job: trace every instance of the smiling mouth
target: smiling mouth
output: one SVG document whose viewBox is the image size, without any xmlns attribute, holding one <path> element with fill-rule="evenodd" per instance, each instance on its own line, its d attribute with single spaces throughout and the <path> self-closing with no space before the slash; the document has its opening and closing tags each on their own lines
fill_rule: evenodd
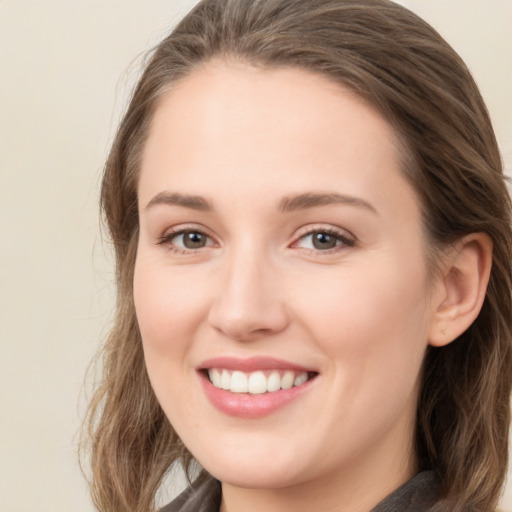
<svg viewBox="0 0 512 512">
<path fill-rule="evenodd" d="M 291 370 L 260 370 L 252 372 L 245 372 L 220 368 L 211 368 L 204 371 L 211 383 L 215 388 L 220 389 L 234 393 L 246 393 L 254 395 L 259 395 L 267 393 L 273 393 L 282 390 L 287 390 L 301 385 L 315 377 L 318 373 L 314 372 Z"/>
</svg>

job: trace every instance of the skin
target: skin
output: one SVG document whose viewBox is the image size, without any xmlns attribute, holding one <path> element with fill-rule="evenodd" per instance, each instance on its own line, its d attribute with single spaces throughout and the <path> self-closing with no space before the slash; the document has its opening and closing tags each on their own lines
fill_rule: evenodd
<svg viewBox="0 0 512 512">
<path fill-rule="evenodd" d="M 139 185 L 140 234 L 134 280 L 134 297 L 149 376 L 158 399 L 174 428 L 201 465 L 223 482 L 222 511 L 368 511 L 417 472 L 412 443 L 421 365 L 441 304 L 447 295 L 427 271 L 425 240 L 417 197 L 400 172 L 400 159 L 393 130 L 381 115 L 350 91 L 321 77 L 298 69 L 267 70 L 238 63 L 210 62 L 174 86 L 164 97 L 155 114 L 143 155 Z M 205 396 L 196 370 L 205 359 L 222 356 L 238 357 L 271 356 L 312 369 L 319 374 L 300 397 L 264 418 L 249 419 L 230 416 L 218 411 Z M 283 198 L 304 193 L 338 194 L 359 200 L 280 211 Z M 334 230 L 351 243 L 339 242 L 332 250 L 316 249 L 308 232 Z M 210 203 L 211 211 L 156 200 L 168 193 L 199 196 Z M 169 234 L 184 227 L 206 234 L 206 246 L 193 250 L 185 248 L 181 237 Z M 438 345 L 449 341 L 438 334 Z"/>
</svg>

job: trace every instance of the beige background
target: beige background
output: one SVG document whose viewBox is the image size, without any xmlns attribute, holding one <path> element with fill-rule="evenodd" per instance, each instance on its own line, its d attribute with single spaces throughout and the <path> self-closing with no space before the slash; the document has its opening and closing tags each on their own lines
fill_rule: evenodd
<svg viewBox="0 0 512 512">
<path fill-rule="evenodd" d="M 156 43 L 195 1 L 191 0 L 59 0 L 0 0 L 0 225 L 2 245 L 0 259 L 0 512 L 93 511 L 76 458 L 77 433 L 86 395 L 82 387 L 86 367 L 108 329 L 112 307 L 113 287 L 108 245 L 101 241 L 97 210 L 98 185 L 104 158 L 128 93 L 139 70 L 136 56 Z M 461 54 L 474 73 L 491 112 L 509 173 L 512 166 L 512 0 L 406 0 L 402 2 L 429 20 Z M 512 510 L 512 491 L 505 494 L 504 505 Z"/>
</svg>

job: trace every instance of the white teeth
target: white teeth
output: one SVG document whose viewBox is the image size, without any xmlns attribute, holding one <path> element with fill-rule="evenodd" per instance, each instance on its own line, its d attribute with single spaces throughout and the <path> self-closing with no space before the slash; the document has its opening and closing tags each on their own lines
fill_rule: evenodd
<svg viewBox="0 0 512 512">
<path fill-rule="evenodd" d="M 220 387 L 225 390 L 230 390 L 231 386 L 231 377 L 230 373 L 226 370 L 222 370 L 221 381 L 221 385 Z"/>
<path fill-rule="evenodd" d="M 248 389 L 249 393 L 254 394 L 261 394 L 267 392 L 267 385 L 266 378 L 263 372 L 255 372 L 250 374 L 248 381 Z"/>
<path fill-rule="evenodd" d="M 302 384 L 308 380 L 308 376 L 307 372 L 303 372 L 303 373 L 298 374 L 295 378 L 293 385 L 296 386 L 298 386 Z"/>
<path fill-rule="evenodd" d="M 289 389 L 294 386 L 293 385 L 295 376 L 293 371 L 286 371 L 284 375 L 281 380 L 281 385 L 282 389 Z"/>
<path fill-rule="evenodd" d="M 222 387 L 222 377 L 221 372 L 217 369 L 213 369 L 209 372 L 209 376 L 214 386 L 220 388 Z"/>
<path fill-rule="evenodd" d="M 278 371 L 274 371 L 268 376 L 267 381 L 267 391 L 270 392 L 277 391 L 281 389 L 281 379 L 280 375 Z"/>
<path fill-rule="evenodd" d="M 234 371 L 231 377 L 231 391 L 235 393 L 244 393 L 248 392 L 248 379 L 245 373 L 238 371 Z"/>
<path fill-rule="evenodd" d="M 208 371 L 209 378 L 214 387 L 230 391 L 234 393 L 241 393 L 262 394 L 268 392 L 272 392 L 289 389 L 295 386 L 299 386 L 306 382 L 309 378 L 307 372 L 282 371 L 274 370 L 270 372 L 256 371 L 257 372 L 246 373 L 239 371 L 232 371 L 224 369 L 213 368 Z"/>
</svg>

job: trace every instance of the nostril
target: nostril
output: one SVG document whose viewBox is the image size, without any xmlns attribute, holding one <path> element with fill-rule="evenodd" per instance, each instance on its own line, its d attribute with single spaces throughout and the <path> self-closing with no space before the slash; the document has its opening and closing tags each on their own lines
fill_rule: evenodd
<svg viewBox="0 0 512 512">
<path fill-rule="evenodd" d="M 286 313 L 277 305 L 272 305 L 269 301 L 268 305 L 238 305 L 232 308 L 228 309 L 226 304 L 215 305 L 210 312 L 208 320 L 210 325 L 218 332 L 233 340 L 243 342 L 270 336 L 283 331 L 288 324 L 288 319 Z"/>
</svg>

